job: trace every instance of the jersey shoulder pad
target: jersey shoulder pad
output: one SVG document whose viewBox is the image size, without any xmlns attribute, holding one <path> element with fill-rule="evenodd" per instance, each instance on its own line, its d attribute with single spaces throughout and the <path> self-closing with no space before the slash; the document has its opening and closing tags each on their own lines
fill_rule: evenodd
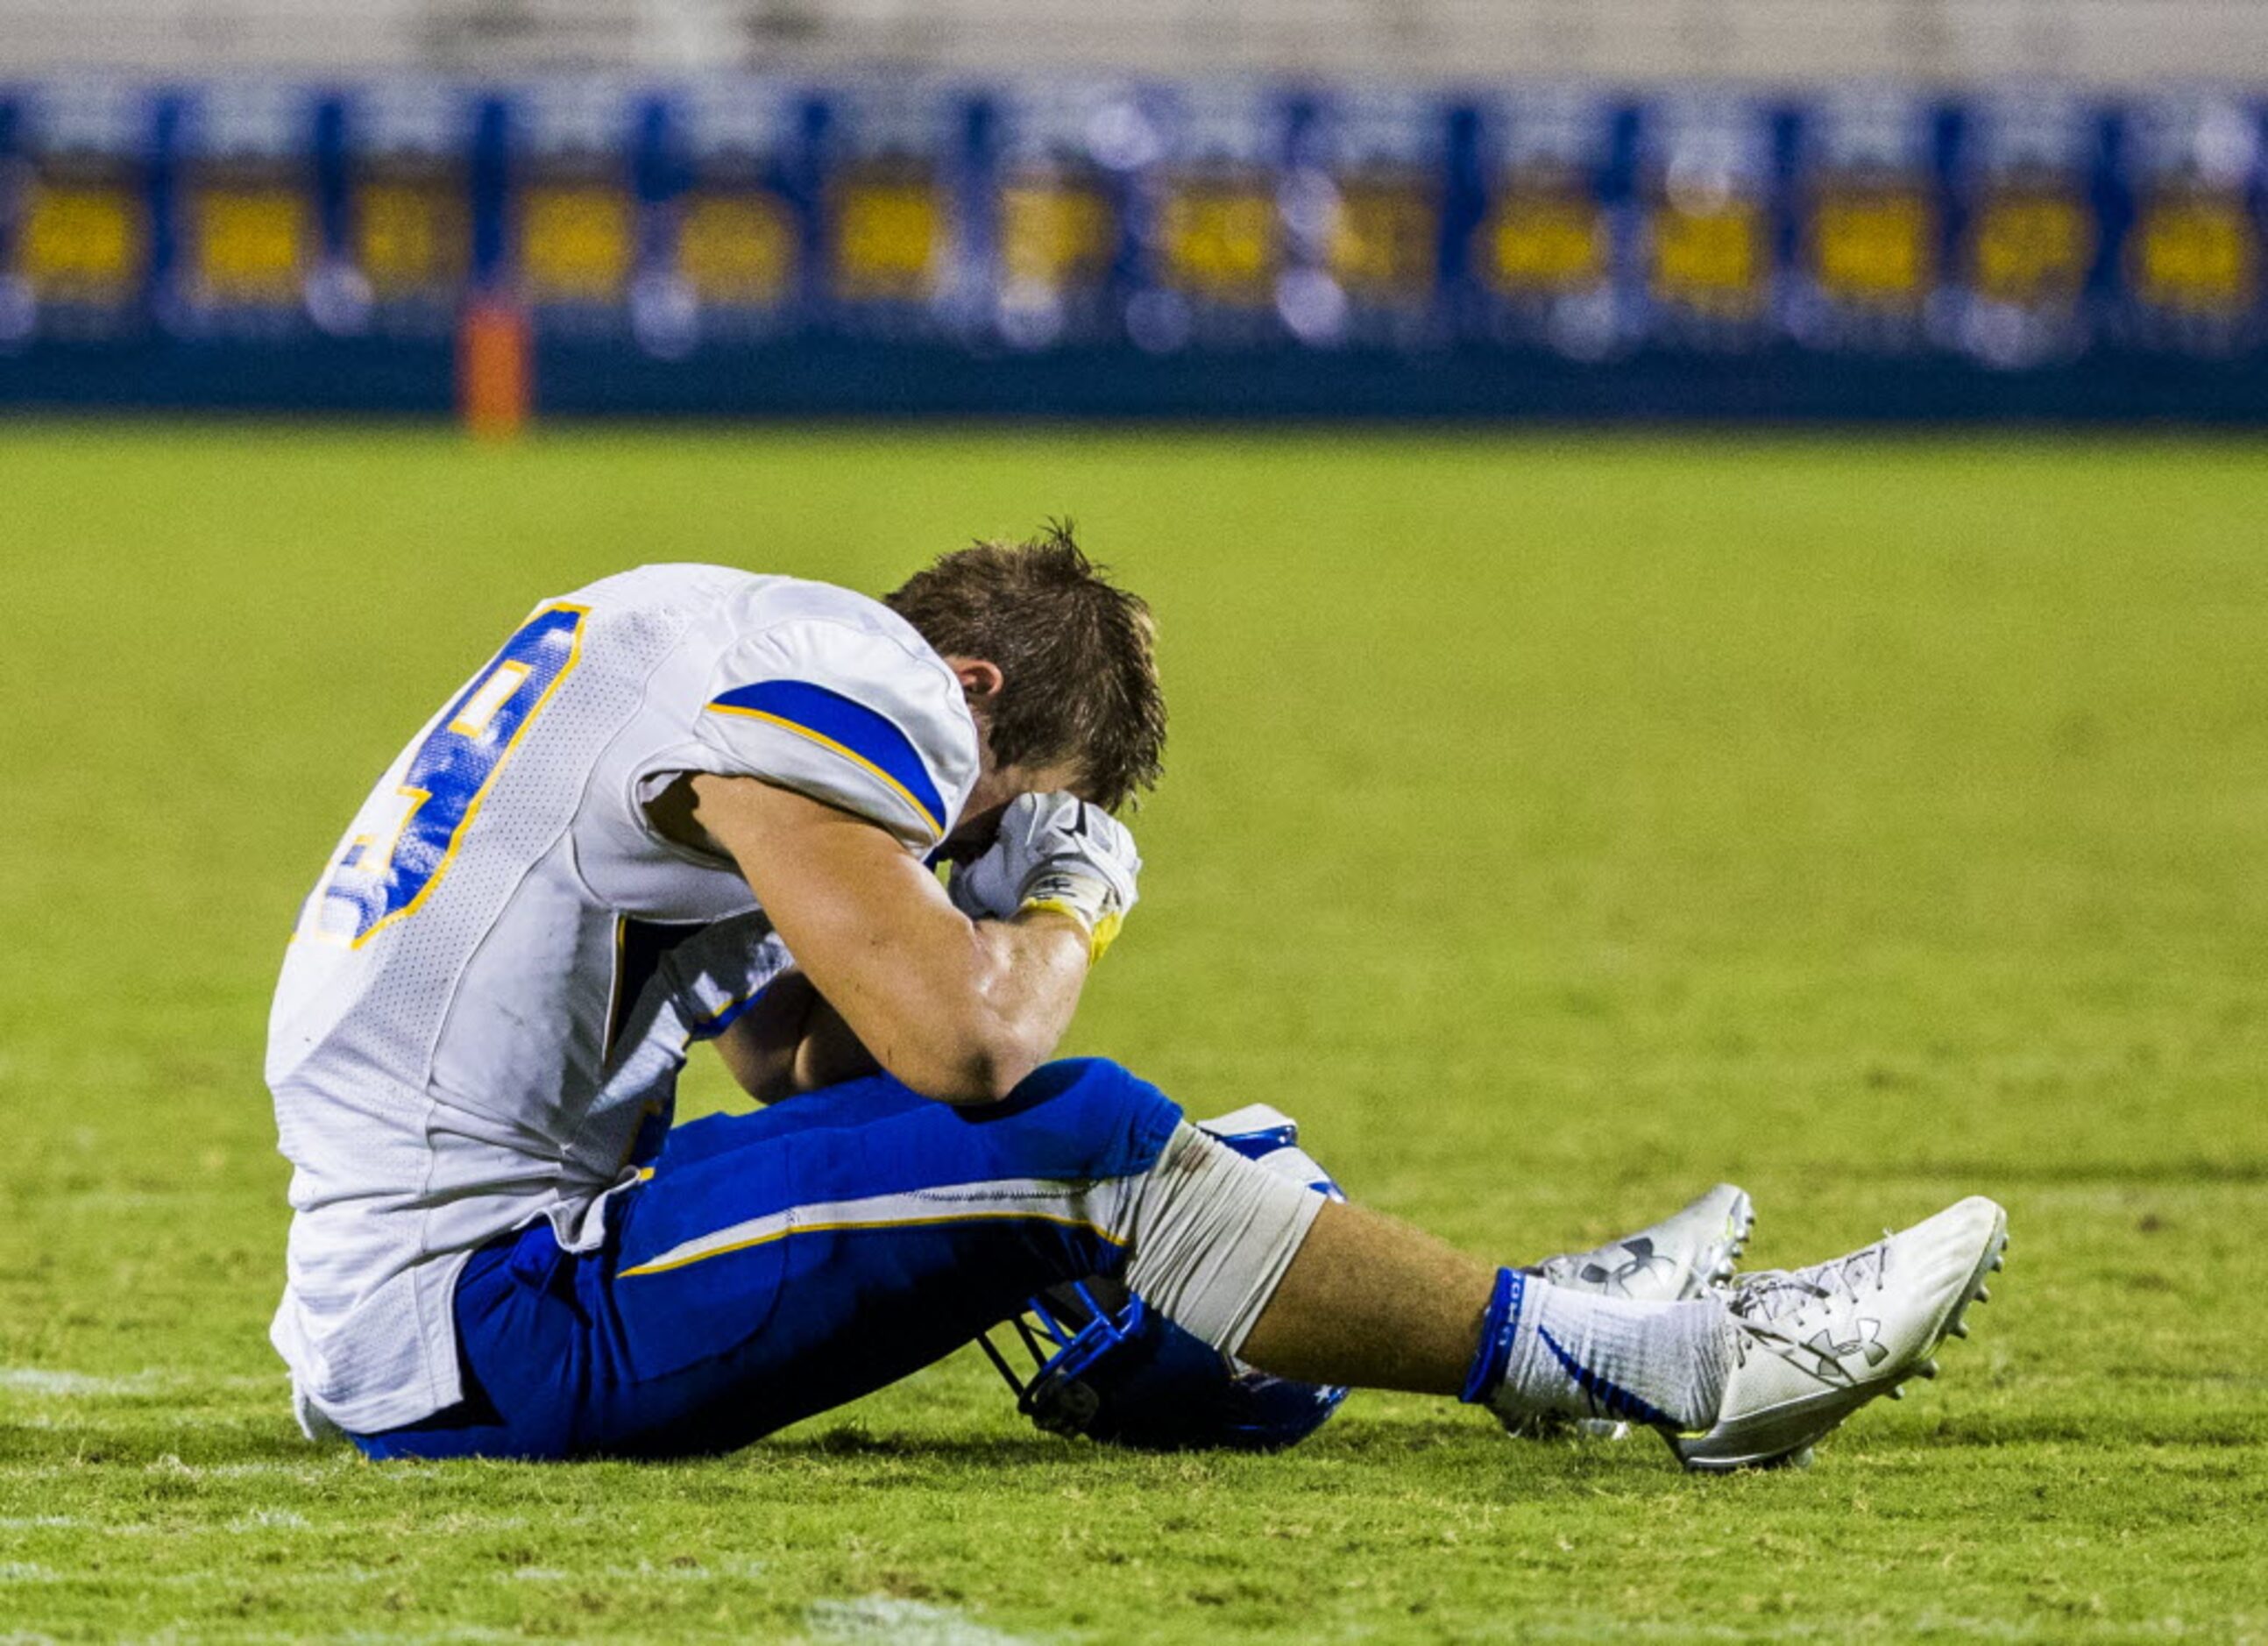
<svg viewBox="0 0 2268 1646">
<path fill-rule="evenodd" d="M 828 585 L 769 579 L 736 601 L 733 638 L 716 663 L 699 716 L 697 736 L 722 775 L 748 775 L 797 791 L 881 824 L 911 849 L 926 853 L 948 834 L 976 776 L 977 735 L 956 675 L 909 625 L 877 602 Z"/>
</svg>

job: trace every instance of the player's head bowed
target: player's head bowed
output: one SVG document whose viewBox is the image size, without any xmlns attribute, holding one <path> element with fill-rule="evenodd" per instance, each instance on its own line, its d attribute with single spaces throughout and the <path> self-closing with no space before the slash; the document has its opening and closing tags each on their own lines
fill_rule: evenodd
<svg viewBox="0 0 2268 1646">
<path fill-rule="evenodd" d="M 1001 676 L 998 690 L 974 702 L 996 768 L 1071 766 L 1079 773 L 1082 796 L 1113 811 L 1155 785 L 1161 772 L 1167 718 L 1154 659 L 1154 623 L 1146 602 L 1110 581 L 1106 568 L 1091 562 L 1074 540 L 1070 522 L 1061 520 L 1025 543 L 985 541 L 943 556 L 885 598 L 944 658 L 990 662 Z"/>
</svg>

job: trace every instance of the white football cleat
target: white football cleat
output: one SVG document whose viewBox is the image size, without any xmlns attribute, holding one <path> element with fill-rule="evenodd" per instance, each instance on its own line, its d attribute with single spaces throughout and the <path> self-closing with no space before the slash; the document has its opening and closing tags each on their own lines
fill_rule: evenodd
<svg viewBox="0 0 2268 1646">
<path fill-rule="evenodd" d="M 1679 1211 L 1648 1228 L 1592 1251 L 1549 1258 L 1528 1271 L 1560 1288 L 1642 1302 L 1678 1302 L 1697 1297 L 1728 1282 L 1755 1222 L 1751 1199 L 1737 1186 L 1721 1183 Z"/>
<path fill-rule="evenodd" d="M 1882 1394 L 1896 1395 L 1905 1379 L 1937 1375 L 1933 1353 L 1948 1336 L 1966 1336 L 1966 1308 L 1987 1298 L 1986 1275 L 2001 1266 L 2007 1241 L 2007 1213 L 1989 1198 L 1970 1197 L 1922 1222 L 1841 1258 L 1800 1270 L 1761 1272 L 1742 1277 L 1727 1301 L 1735 1355 L 1715 1424 L 1705 1432 L 1665 1436 L 1687 1469 L 1710 1473 L 1808 1461 L 1810 1447 L 1864 1404 Z"/>
<path fill-rule="evenodd" d="M 1749 1196 L 1735 1185 L 1723 1183 L 1653 1226 L 1596 1249 L 1550 1258 L 1526 1271 L 1560 1288 L 1644 1302 L 1676 1302 L 1697 1298 L 1728 1283 L 1756 1220 Z M 1546 1413 L 1506 1421 L 1507 1432 L 1521 1438 L 1544 1438 L 1577 1432 L 1604 1439 L 1620 1439 L 1628 1433 L 1628 1424 L 1613 1419 L 1566 1419 Z"/>
</svg>

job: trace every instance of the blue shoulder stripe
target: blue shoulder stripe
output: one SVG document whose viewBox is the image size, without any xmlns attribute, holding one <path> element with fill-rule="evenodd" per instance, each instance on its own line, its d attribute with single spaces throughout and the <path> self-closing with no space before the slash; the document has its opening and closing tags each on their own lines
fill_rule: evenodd
<svg viewBox="0 0 2268 1646">
<path fill-rule="evenodd" d="M 905 799 L 940 838 L 947 831 L 946 808 L 921 757 L 905 734 L 888 718 L 837 692 L 808 682 L 775 679 L 725 691 L 708 705 L 709 710 L 763 720 L 821 745 L 862 766 Z"/>
</svg>

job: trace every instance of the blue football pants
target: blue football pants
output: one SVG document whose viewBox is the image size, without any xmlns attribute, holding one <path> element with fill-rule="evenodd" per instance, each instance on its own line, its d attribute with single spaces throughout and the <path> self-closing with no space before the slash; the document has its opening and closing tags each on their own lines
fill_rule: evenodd
<svg viewBox="0 0 2268 1646">
<path fill-rule="evenodd" d="M 742 1115 L 716 1115 L 672 1130 L 646 1182 L 616 1198 L 604 1248 L 584 1255 L 563 1253 L 546 1222 L 478 1251 L 460 1278 L 453 1305 L 466 1397 L 455 1406 L 402 1428 L 352 1438 L 372 1458 L 715 1455 L 899 1379 L 967 1343 L 1047 1287 L 1122 1267 L 1123 1235 L 1065 1211 L 1085 1185 L 1146 1173 L 1181 1121 L 1181 1111 L 1156 1089 L 1106 1060 L 1067 1060 L 1042 1067 L 1001 1104 L 962 1109 L 925 1099 L 885 1075 L 851 1081 Z"/>
</svg>

